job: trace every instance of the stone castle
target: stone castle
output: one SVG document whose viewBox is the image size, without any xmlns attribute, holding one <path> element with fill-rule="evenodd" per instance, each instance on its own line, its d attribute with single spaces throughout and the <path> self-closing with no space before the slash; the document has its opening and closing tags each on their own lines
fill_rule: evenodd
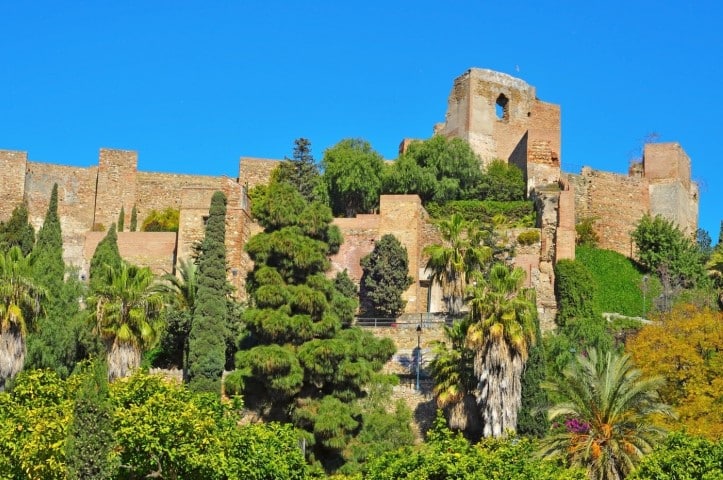
<svg viewBox="0 0 723 480">
<path fill-rule="evenodd" d="M 602 246 L 630 256 L 634 254 L 630 233 L 644 213 L 661 214 L 691 234 L 697 230 L 698 188 L 691 180 L 690 160 L 678 143 L 645 144 L 642 161 L 631 166 L 628 176 L 584 168 L 579 174 L 561 172 L 560 106 L 538 100 L 535 88 L 512 76 L 488 70 L 471 69 L 456 79 L 449 97 L 445 122 L 435 125 L 433 133 L 467 140 L 484 164 L 498 157 L 523 169 L 529 196 L 536 201 L 541 242 L 532 246 L 516 246 L 515 263 L 526 271 L 528 285 L 536 287 L 542 329 L 552 328 L 555 312 L 553 264 L 559 259 L 574 258 L 576 222 L 592 218 Z M 245 274 L 252 266 L 242 247 L 259 228 L 249 216 L 247 189 L 267 181 L 280 160 L 241 157 L 237 178 L 143 172 L 138 170 L 138 154 L 131 151 L 101 149 L 98 164 L 87 168 L 64 166 L 30 161 L 26 152 L 0 150 L 0 220 L 8 219 L 15 205 L 27 201 L 31 222 L 37 230 L 42 224 L 53 184 L 59 184 L 59 207 L 66 263 L 77 267 L 83 279 L 96 246 L 123 208 L 128 226 L 132 208 L 137 207 L 139 224 L 151 210 L 180 209 L 179 233 L 119 232 L 119 248 L 123 257 L 137 264 L 150 266 L 156 272 L 173 272 L 177 261 L 190 255 L 194 243 L 202 238 L 212 192 L 222 190 L 227 196 L 227 251 L 229 279 L 243 298 Z M 335 219 L 346 239 L 339 253 L 331 259 L 335 271 L 346 269 L 357 282 L 361 276 L 359 260 L 373 249 L 375 240 L 390 232 L 406 246 L 410 261 L 410 274 L 415 281 L 405 294 L 408 313 L 434 312 L 441 309 L 439 290 L 427 280 L 422 253 L 424 246 L 439 241 L 436 229 L 429 221 L 418 197 L 411 195 L 383 195 L 378 213 Z M 508 231 L 509 242 L 514 243 L 517 233 Z M 402 152 L 408 144 L 407 139 L 399 146 Z"/>
</svg>

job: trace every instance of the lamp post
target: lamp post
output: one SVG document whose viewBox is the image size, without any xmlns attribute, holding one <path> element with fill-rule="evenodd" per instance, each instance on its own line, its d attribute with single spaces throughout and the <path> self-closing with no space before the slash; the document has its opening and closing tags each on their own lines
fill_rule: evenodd
<svg viewBox="0 0 723 480">
<path fill-rule="evenodd" d="M 420 389 L 420 381 L 421 359 L 421 335 L 422 329 L 421 324 L 416 327 L 418 343 L 417 341 L 416 372 L 416 389 L 419 393 Z"/>
</svg>

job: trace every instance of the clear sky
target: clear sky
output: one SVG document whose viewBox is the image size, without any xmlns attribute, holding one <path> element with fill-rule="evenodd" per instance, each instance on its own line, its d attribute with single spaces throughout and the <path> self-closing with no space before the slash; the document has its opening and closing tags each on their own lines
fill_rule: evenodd
<svg viewBox="0 0 723 480">
<path fill-rule="evenodd" d="M 326 148 L 347 137 L 365 138 L 386 158 L 395 158 L 402 137 L 429 138 L 435 123 L 443 120 L 453 79 L 471 67 L 489 68 L 517 76 L 536 87 L 539 99 L 562 105 L 562 169 L 577 173 L 582 166 L 625 173 L 631 159 L 639 155 L 644 139 L 655 133 L 659 141 L 678 141 L 692 158 L 693 176 L 701 188 L 700 223 L 716 242 L 723 213 L 723 179 L 720 140 L 723 111 L 723 3 L 715 1 L 448 1 L 211 1 L 155 0 L 133 1 L 0 1 L 0 148 L 28 151 L 30 160 L 81 166 L 95 165 L 100 147 L 138 150 L 140 170 L 237 176 L 239 156 L 278 158 L 291 155 L 294 138 L 309 137 L 317 160 Z"/>
</svg>

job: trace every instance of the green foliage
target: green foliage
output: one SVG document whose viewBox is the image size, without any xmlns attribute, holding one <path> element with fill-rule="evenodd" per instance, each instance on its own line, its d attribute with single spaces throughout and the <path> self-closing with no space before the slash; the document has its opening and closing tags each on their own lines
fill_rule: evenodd
<svg viewBox="0 0 723 480">
<path fill-rule="evenodd" d="M 591 319 L 600 317 L 600 312 L 596 310 L 595 299 L 597 286 L 591 274 L 584 264 L 579 261 L 563 259 L 557 262 L 554 267 L 555 275 L 555 291 L 559 306 L 556 321 L 558 325 L 563 326 L 578 319 Z"/>
<path fill-rule="evenodd" d="M 475 198 L 482 175 L 480 167 L 480 161 L 467 142 L 458 138 L 449 139 L 440 135 L 436 135 L 429 140 L 412 142 L 404 153 L 384 172 L 382 193 L 409 194 L 418 194 L 426 206 L 429 202 L 444 203 L 455 200 Z"/>
<path fill-rule="evenodd" d="M 576 261 L 584 265 L 592 277 L 592 281 L 597 287 L 594 297 L 594 309 L 599 312 L 613 312 L 629 316 L 642 316 L 644 312 L 649 314 L 653 309 L 653 300 L 662 292 L 659 280 L 654 276 L 649 275 L 645 276 L 630 259 L 616 252 L 587 246 L 577 246 L 576 251 Z M 642 296 L 645 291 L 645 300 Z"/>
<path fill-rule="evenodd" d="M 375 151 L 367 141 L 359 139 L 345 139 L 325 151 L 322 163 L 324 171 L 323 177 L 329 192 L 333 213 L 337 216 L 353 217 L 358 213 L 368 213 L 378 206 L 382 182 L 381 178 L 383 166 L 383 160 L 381 155 Z"/>
<path fill-rule="evenodd" d="M 321 176 L 311 152 L 311 142 L 305 138 L 299 138 L 294 141 L 294 149 L 292 159 L 287 158 L 280 164 L 277 170 L 274 174 L 274 181 L 288 184 L 294 187 L 306 201 L 323 201 L 326 197 Z"/>
<path fill-rule="evenodd" d="M 189 336 L 189 352 L 188 361 L 189 385 L 192 390 L 220 393 L 221 379 L 225 363 L 226 339 L 228 335 L 226 261 L 225 236 L 226 198 L 222 192 L 215 192 L 211 201 L 205 236 L 201 249 L 198 267 L 198 287 Z"/>
<path fill-rule="evenodd" d="M 472 447 L 461 435 L 455 435 L 444 426 L 444 420 L 438 416 L 434 429 L 429 432 L 427 442 L 414 448 L 409 447 L 388 452 L 370 462 L 365 479 L 370 480 L 455 479 L 464 480 L 486 480 L 498 479 L 521 480 L 533 479 L 548 480 L 586 480 L 583 470 L 567 469 L 554 462 L 537 459 L 533 454 L 535 447 L 533 442 L 526 438 L 488 439 Z"/>
<path fill-rule="evenodd" d="M 115 224 L 112 224 L 106 236 L 99 242 L 91 259 L 89 273 L 90 283 L 91 289 L 96 289 L 102 284 L 102 280 L 108 268 L 112 268 L 116 269 L 120 267 L 122 260 L 119 252 Z"/>
<path fill-rule="evenodd" d="M 691 436 L 684 433 L 673 433 L 667 437 L 665 443 L 658 446 L 654 451 L 643 458 L 638 467 L 627 479 L 631 480 L 711 480 L 723 478 L 723 441 L 712 442 L 703 438 Z"/>
<path fill-rule="evenodd" d="M 119 459 L 115 450 L 115 442 L 112 422 L 113 418 L 112 411 L 108 396 L 107 371 L 103 362 L 96 361 L 92 364 L 87 366 L 87 373 L 82 374 L 82 382 L 77 392 L 73 409 L 73 415 L 68 429 L 69 433 L 66 442 L 66 457 L 69 479 L 88 480 L 103 480 L 113 478 L 119 469 Z"/>
<path fill-rule="evenodd" d="M 527 246 L 528 245 L 532 245 L 540 241 L 540 234 L 539 230 L 528 230 L 523 232 L 522 232 L 517 236 L 517 240 L 519 244 Z"/>
<path fill-rule="evenodd" d="M 495 159 L 485 168 L 478 184 L 475 189 L 477 194 L 474 197 L 489 201 L 497 201 L 501 202 L 520 201 L 524 200 L 526 195 L 526 186 L 522 171 L 516 166 L 499 159 Z"/>
<path fill-rule="evenodd" d="M 13 246 L 19 246 L 24 255 L 28 255 L 32 249 L 35 243 L 35 232 L 33 226 L 29 223 L 28 216 L 28 208 L 26 203 L 24 201 L 14 208 L 10 218 L 4 222 L 0 222 L 0 252 L 5 252 Z"/>
<path fill-rule="evenodd" d="M 406 249 L 394 235 L 386 234 L 376 243 L 372 252 L 361 259 L 363 274 L 361 282 L 362 286 L 362 298 L 363 314 L 368 316 L 395 317 L 402 313 L 406 305 L 402 295 L 413 282 L 413 278 L 408 275 L 409 263 Z"/>
<path fill-rule="evenodd" d="M 142 224 L 141 230 L 148 232 L 178 232 L 180 214 L 180 210 L 169 207 L 160 212 L 152 209 L 144 220 Z"/>
<path fill-rule="evenodd" d="M 43 225 L 38 233 L 37 242 L 33 251 L 36 281 L 47 288 L 52 292 L 58 292 L 62 287 L 65 270 L 65 266 L 62 255 L 63 251 L 62 237 L 60 221 L 58 214 L 58 186 L 56 182 L 53 187 L 48 208 Z"/>
<path fill-rule="evenodd" d="M 594 217 L 584 217 L 575 225 L 576 235 L 576 245 L 580 246 L 595 247 L 599 244 L 599 237 L 594 228 L 594 222 L 598 219 Z"/>
<path fill-rule="evenodd" d="M 117 231 L 119 232 L 123 232 L 124 228 L 125 220 L 125 215 L 124 206 L 122 206 L 119 215 L 117 225 Z"/>
<path fill-rule="evenodd" d="M 130 225 L 130 231 L 134 233 L 137 229 L 137 209 L 136 205 L 134 205 L 131 212 Z"/>
<path fill-rule="evenodd" d="M 538 341 L 529 348 L 529 352 L 521 382 L 522 389 L 521 404 L 518 416 L 517 432 L 522 435 L 526 435 L 540 438 L 547 434 L 550 426 L 546 413 L 549 403 L 548 392 L 541 387 L 546 378 L 546 364 L 545 351 L 541 340 L 542 336 L 538 319 L 536 319 L 535 337 Z"/>
<path fill-rule="evenodd" d="M 294 188 L 283 183 L 273 182 L 263 191 L 257 191 L 251 208 L 265 230 L 247 242 L 246 249 L 254 263 L 254 269 L 248 276 L 247 285 L 251 306 L 244 311 L 243 319 L 250 335 L 243 342 L 247 347 L 236 354 L 237 373 L 231 376 L 231 387 L 235 390 L 242 388 L 248 406 L 266 418 L 292 421 L 296 427 L 304 431 L 309 457 L 331 471 L 338 470 L 345 461 L 355 461 L 355 452 L 368 447 L 359 443 L 359 435 L 365 428 L 365 409 L 363 403 L 369 388 L 388 381 L 388 377 L 377 373 L 395 350 L 390 339 L 377 339 L 370 333 L 357 328 L 344 328 L 350 325 L 357 306 L 356 298 L 351 296 L 355 289 L 346 275 L 331 281 L 325 274 L 330 265 L 328 255 L 338 249 L 341 239 L 337 229 L 331 225 L 332 217 L 328 207 L 317 202 L 307 203 Z"/>
<path fill-rule="evenodd" d="M 484 226 L 491 226 L 495 224 L 495 217 L 504 216 L 508 224 L 515 227 L 534 228 L 536 216 L 533 201 L 515 201 L 505 202 L 472 199 L 468 200 L 460 200 L 447 202 L 443 204 L 431 203 L 424 206 L 433 219 L 442 219 L 450 217 L 455 214 L 461 215 L 464 220 Z"/>
<path fill-rule="evenodd" d="M 666 274 L 670 276 L 670 280 L 674 286 L 679 285 L 685 288 L 702 285 L 705 279 L 704 266 L 704 255 L 693 240 L 685 235 L 671 222 L 658 215 L 654 218 L 646 214 L 640 221 L 631 235 L 636 244 L 638 260 L 644 268 L 659 275 Z"/>
</svg>

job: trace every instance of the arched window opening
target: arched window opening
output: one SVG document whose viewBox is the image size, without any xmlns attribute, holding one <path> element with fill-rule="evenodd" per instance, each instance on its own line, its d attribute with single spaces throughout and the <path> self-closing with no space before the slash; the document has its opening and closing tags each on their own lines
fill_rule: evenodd
<svg viewBox="0 0 723 480">
<path fill-rule="evenodd" d="M 508 108 L 509 102 L 508 98 L 503 94 L 500 94 L 496 101 L 496 115 L 499 120 L 503 120 L 505 121 L 509 119 L 509 112 Z"/>
</svg>

